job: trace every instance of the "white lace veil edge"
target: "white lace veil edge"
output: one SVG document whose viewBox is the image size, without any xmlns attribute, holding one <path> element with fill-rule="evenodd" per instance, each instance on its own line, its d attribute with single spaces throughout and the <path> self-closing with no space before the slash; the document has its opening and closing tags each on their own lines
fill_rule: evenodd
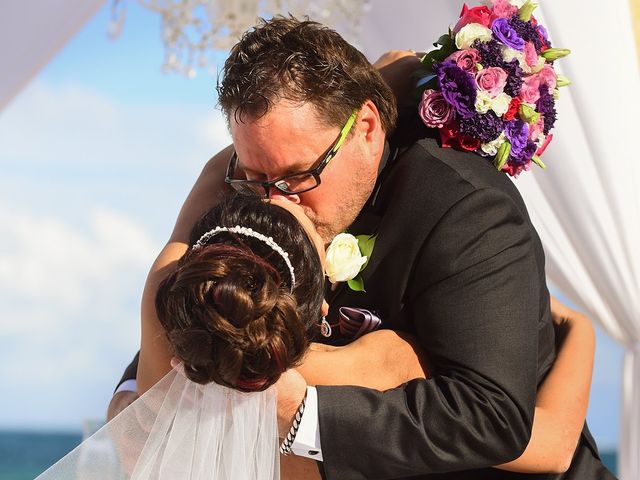
<svg viewBox="0 0 640 480">
<path fill-rule="evenodd" d="M 178 369 L 174 369 L 157 384 L 108 423 L 35 480 L 121 480 L 176 480 L 180 479 L 201 480 L 279 480 L 279 466 L 275 387 L 262 392 L 244 393 L 215 384 L 201 385 L 191 381 Z"/>
</svg>

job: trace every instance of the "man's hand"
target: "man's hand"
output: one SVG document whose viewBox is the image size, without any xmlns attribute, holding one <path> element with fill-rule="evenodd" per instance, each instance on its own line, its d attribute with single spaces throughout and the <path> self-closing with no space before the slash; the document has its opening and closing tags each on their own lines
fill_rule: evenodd
<svg viewBox="0 0 640 480">
<path fill-rule="evenodd" d="M 276 385 L 278 396 L 278 423 L 279 437 L 284 438 L 291 428 L 295 414 L 306 394 L 307 383 L 300 373 L 295 369 L 290 369 L 283 373 Z"/>
<path fill-rule="evenodd" d="M 120 391 L 113 395 L 113 396 L 108 407 L 107 416 L 107 421 L 111 420 L 132 403 L 138 398 L 138 393 L 131 391 Z"/>
</svg>

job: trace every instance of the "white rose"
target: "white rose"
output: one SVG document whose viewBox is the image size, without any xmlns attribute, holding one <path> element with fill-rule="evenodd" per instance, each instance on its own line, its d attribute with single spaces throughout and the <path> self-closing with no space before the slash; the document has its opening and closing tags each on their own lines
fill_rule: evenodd
<svg viewBox="0 0 640 480">
<path fill-rule="evenodd" d="M 483 114 L 488 112 L 492 107 L 492 99 L 488 93 L 483 90 L 478 90 L 476 98 L 475 107 L 476 111 Z"/>
<path fill-rule="evenodd" d="M 509 95 L 505 93 L 501 93 L 492 99 L 491 109 L 494 111 L 497 116 L 502 117 L 508 110 L 512 99 Z"/>
<path fill-rule="evenodd" d="M 492 141 L 487 143 L 482 144 L 481 147 L 482 151 L 492 156 L 496 155 L 500 147 L 504 144 L 506 140 L 506 136 L 503 131 L 499 137 Z"/>
<path fill-rule="evenodd" d="M 516 50 L 506 46 L 505 45 L 502 49 L 503 58 L 505 62 L 510 63 L 513 59 L 517 59 L 520 67 L 524 69 L 530 69 L 525 60 L 524 55 L 522 52 Z"/>
<path fill-rule="evenodd" d="M 326 252 L 326 265 L 325 270 L 330 282 L 334 283 L 347 281 L 356 277 L 367 260 L 367 256 L 362 256 L 358 244 L 358 240 L 353 235 L 346 233 L 341 233 L 336 236 L 331 243 Z"/>
<path fill-rule="evenodd" d="M 475 40 L 479 40 L 484 43 L 489 42 L 492 38 L 492 31 L 480 24 L 476 23 L 469 23 L 462 28 L 456 35 L 455 42 L 458 49 L 469 49 Z"/>
</svg>

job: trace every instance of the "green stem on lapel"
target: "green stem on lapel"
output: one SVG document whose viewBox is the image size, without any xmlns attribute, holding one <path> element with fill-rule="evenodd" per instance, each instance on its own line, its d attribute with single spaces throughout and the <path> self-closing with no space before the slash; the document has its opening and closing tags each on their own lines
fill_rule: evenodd
<svg viewBox="0 0 640 480">
<path fill-rule="evenodd" d="M 359 235 L 355 237 L 358 241 L 358 246 L 360 251 L 362 255 L 367 257 L 366 261 L 360 269 L 360 273 L 366 268 L 370 260 L 375 244 L 378 235 Z"/>
<path fill-rule="evenodd" d="M 364 283 L 363 277 L 359 275 L 356 277 L 348 281 L 348 285 L 351 290 L 358 292 L 365 292 Z"/>
</svg>

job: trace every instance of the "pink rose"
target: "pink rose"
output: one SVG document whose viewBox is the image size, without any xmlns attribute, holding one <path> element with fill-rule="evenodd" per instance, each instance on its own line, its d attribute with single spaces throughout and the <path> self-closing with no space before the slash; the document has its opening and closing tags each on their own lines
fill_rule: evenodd
<svg viewBox="0 0 640 480">
<path fill-rule="evenodd" d="M 538 55 L 535 46 L 532 42 L 526 42 L 524 50 L 524 57 L 527 64 L 532 67 L 538 64 Z"/>
<path fill-rule="evenodd" d="M 419 106 L 419 114 L 425 125 L 430 128 L 440 128 L 452 121 L 454 117 L 454 109 L 444 98 L 440 91 L 430 90 L 425 90 Z"/>
<path fill-rule="evenodd" d="M 465 3 L 464 5 L 459 20 L 453 30 L 456 33 L 466 25 L 472 23 L 477 23 L 489 28 L 491 24 L 491 11 L 485 6 L 478 6 L 470 9 Z"/>
<path fill-rule="evenodd" d="M 508 76 L 508 75 L 502 68 L 496 67 L 489 67 L 477 72 L 475 78 L 479 88 L 488 92 L 491 97 L 495 97 L 503 92 Z"/>
<path fill-rule="evenodd" d="M 519 93 L 519 98 L 524 102 L 530 104 L 536 104 L 540 97 L 539 89 L 541 81 L 539 75 L 532 75 L 525 78 Z"/>
<path fill-rule="evenodd" d="M 508 0 L 493 0 L 493 4 L 492 13 L 494 18 L 511 18 L 518 11 L 517 7 L 510 4 Z"/>
<path fill-rule="evenodd" d="M 550 92 L 556 88 L 557 84 L 557 75 L 555 71 L 551 65 L 545 65 L 541 71 L 536 75 L 540 78 L 540 82 L 548 87 Z"/>
<path fill-rule="evenodd" d="M 529 139 L 535 141 L 536 141 L 541 134 L 543 134 L 544 128 L 544 120 L 543 115 L 540 115 L 539 119 L 538 120 L 535 124 L 531 125 L 530 124 L 529 133 Z"/>
<path fill-rule="evenodd" d="M 480 59 L 478 51 L 475 49 L 470 48 L 457 51 L 450 55 L 446 60 L 450 60 L 455 62 L 457 66 L 466 72 L 475 73 L 476 69 L 476 66 Z"/>
</svg>

